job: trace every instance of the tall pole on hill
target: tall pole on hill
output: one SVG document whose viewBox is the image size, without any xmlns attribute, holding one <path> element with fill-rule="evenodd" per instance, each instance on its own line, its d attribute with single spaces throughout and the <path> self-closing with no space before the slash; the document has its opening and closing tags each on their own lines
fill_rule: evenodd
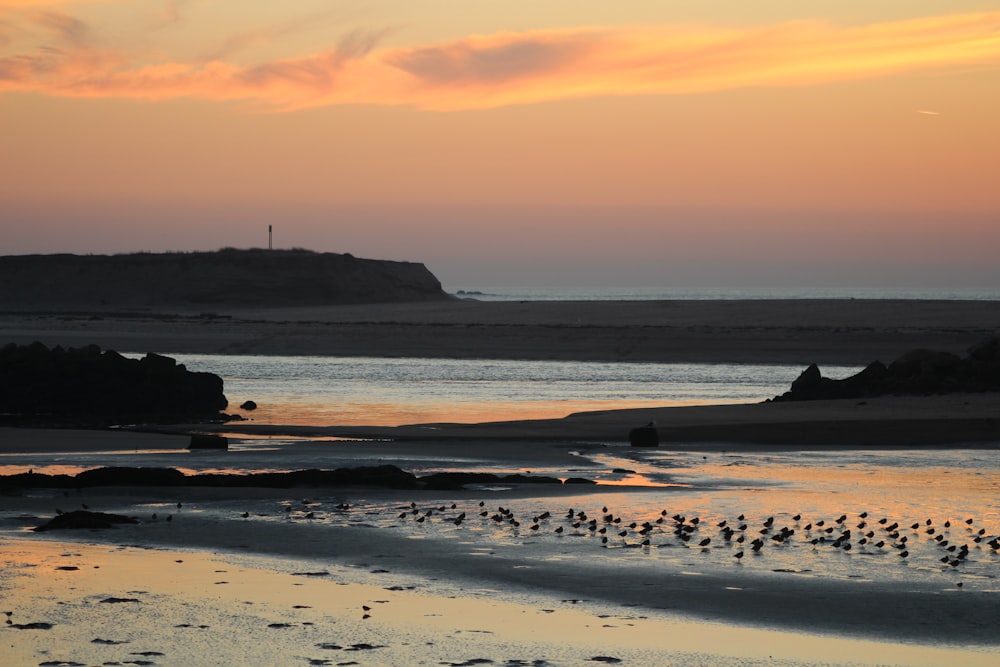
<svg viewBox="0 0 1000 667">
<path fill-rule="evenodd" d="M 268 249 L 271 250 L 273 249 L 272 240 L 272 225 L 269 225 L 268 228 L 269 238 L 269 242 Z"/>
</svg>

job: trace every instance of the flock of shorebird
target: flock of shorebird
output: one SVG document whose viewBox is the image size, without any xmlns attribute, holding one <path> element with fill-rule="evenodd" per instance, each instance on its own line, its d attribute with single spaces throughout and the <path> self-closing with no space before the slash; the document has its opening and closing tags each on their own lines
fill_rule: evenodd
<svg viewBox="0 0 1000 667">
<path fill-rule="evenodd" d="M 929 518 L 914 522 L 904 522 L 886 517 L 875 518 L 865 511 L 855 514 L 842 513 L 839 517 L 808 520 L 798 513 L 779 523 L 773 515 L 754 523 L 744 515 L 708 521 L 663 510 L 654 519 L 630 520 L 615 514 L 606 507 L 592 513 L 571 508 L 555 517 L 548 511 L 520 518 L 509 508 L 488 509 L 484 500 L 474 509 L 461 509 L 456 504 L 422 507 L 413 501 L 398 514 L 397 520 L 424 524 L 431 522 L 460 526 L 472 520 L 517 534 L 548 532 L 556 535 L 597 538 L 602 546 L 643 548 L 679 546 L 707 551 L 722 547 L 730 549 L 733 560 L 739 562 L 748 555 L 794 543 L 844 552 L 887 553 L 907 560 L 913 546 L 923 540 L 935 548 L 937 558 L 943 567 L 958 568 L 969 561 L 973 552 L 1000 557 L 1000 536 L 990 533 L 973 518 L 939 521 Z"/>
<path fill-rule="evenodd" d="M 916 545 L 927 545 L 943 569 L 958 568 L 971 561 L 1000 564 L 1000 535 L 989 531 L 972 517 L 939 521 L 931 518 L 908 522 L 884 517 L 876 518 L 867 512 L 841 514 L 835 518 L 804 518 L 802 514 L 787 515 L 780 521 L 774 515 L 755 522 L 742 513 L 733 518 L 686 516 L 665 509 L 644 520 L 630 520 L 605 508 L 592 512 L 570 508 L 554 515 L 548 511 L 520 516 L 508 507 L 489 508 L 484 500 L 463 509 L 456 503 L 420 506 L 416 501 L 397 507 L 395 521 L 430 526 L 460 527 L 475 524 L 479 530 L 492 529 L 516 538 L 548 533 L 557 538 L 579 537 L 595 539 L 605 548 L 650 548 L 681 547 L 706 552 L 726 549 L 737 564 L 749 555 L 758 556 L 769 550 L 793 545 L 832 550 L 846 553 L 891 554 L 905 561 Z M 357 507 L 343 501 L 332 505 L 320 501 L 282 502 L 282 514 L 289 520 L 321 520 L 332 516 L 349 517 Z M 249 520 L 251 512 L 242 512 L 239 516 Z M 926 562 L 928 550 L 924 547 L 921 554 Z M 156 522 L 159 517 L 154 513 L 149 519 Z"/>
</svg>

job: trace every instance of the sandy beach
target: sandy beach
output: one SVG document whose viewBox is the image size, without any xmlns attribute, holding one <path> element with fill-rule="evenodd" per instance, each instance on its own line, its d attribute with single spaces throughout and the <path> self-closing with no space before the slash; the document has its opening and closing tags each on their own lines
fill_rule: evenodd
<svg viewBox="0 0 1000 667">
<path fill-rule="evenodd" d="M 419 475 L 459 470 L 585 478 L 597 484 L 474 485 L 458 491 L 397 491 L 363 487 L 271 489 L 154 488 L 10 489 L 0 500 L 5 664 L 251 664 L 815 665 L 820 664 L 993 665 L 1000 657 L 995 629 L 1000 623 L 1000 554 L 987 541 L 998 536 L 995 394 L 782 404 L 671 407 L 575 414 L 565 418 L 496 423 L 350 427 L 231 424 L 197 428 L 230 434 L 232 450 L 207 456 L 185 450 L 190 425 L 153 432 L 0 429 L 0 464 L 6 472 L 68 472 L 113 465 L 242 472 L 391 463 Z M 997 304 L 927 303 L 759 304 L 454 304 L 168 317 L 5 314 L 0 327 L 7 340 L 157 351 L 413 354 L 437 336 L 441 355 L 476 355 L 490 345 L 494 355 L 515 358 L 642 358 L 811 361 L 890 359 L 912 346 L 960 351 L 1000 327 Z M 81 506 L 140 519 L 112 530 L 33 533 L 29 528 Z M 627 447 L 627 429 L 655 419 L 663 444 L 653 451 Z"/>
</svg>

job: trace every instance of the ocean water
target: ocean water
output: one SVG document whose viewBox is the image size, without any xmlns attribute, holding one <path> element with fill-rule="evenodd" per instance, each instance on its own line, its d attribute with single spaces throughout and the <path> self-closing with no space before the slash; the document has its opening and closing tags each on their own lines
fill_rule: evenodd
<svg viewBox="0 0 1000 667">
<path fill-rule="evenodd" d="M 326 425 L 387 425 L 452 422 L 475 422 L 533 418 L 559 418 L 579 411 L 675 405 L 743 403 L 759 402 L 784 392 L 804 368 L 788 365 L 619 363 L 547 361 L 462 360 L 406 358 L 217 355 L 168 354 L 191 370 L 210 372 L 222 376 L 231 411 L 265 424 Z M 859 371 L 860 367 L 832 366 L 822 368 L 827 377 L 844 377 Z M 239 411 L 238 406 L 248 399 L 258 403 L 254 412 Z"/>
<path fill-rule="evenodd" d="M 447 290 L 456 296 L 484 301 L 621 300 L 728 300 L 751 299 L 917 299 L 940 300 L 1000 300 L 1000 287 L 903 288 L 897 287 L 602 287 L 454 286 Z"/>
</svg>

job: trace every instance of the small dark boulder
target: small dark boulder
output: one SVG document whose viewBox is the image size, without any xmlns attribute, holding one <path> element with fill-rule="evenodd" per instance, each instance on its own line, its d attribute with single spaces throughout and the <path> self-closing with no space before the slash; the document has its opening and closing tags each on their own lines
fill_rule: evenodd
<svg viewBox="0 0 1000 667">
<path fill-rule="evenodd" d="M 256 410 L 258 406 L 255 401 L 251 400 L 247 400 L 240 405 L 240 409 L 247 411 L 251 411 Z"/>
<path fill-rule="evenodd" d="M 70 529 L 106 529 L 113 528 L 117 524 L 135 524 L 140 523 L 136 519 L 120 515 L 78 510 L 57 515 L 48 522 L 32 529 L 36 532 L 43 532 L 51 530 Z"/>
<path fill-rule="evenodd" d="M 53 624 L 46 622 L 30 622 L 25 624 L 11 623 L 7 626 L 12 629 L 27 630 L 48 630 L 54 628 Z M 80 663 L 57 663 L 60 664 L 71 664 L 75 665 Z M 51 664 L 43 662 L 39 664 L 41 665 Z"/>
<path fill-rule="evenodd" d="M 224 436 L 205 434 L 195 434 L 191 436 L 188 449 L 193 450 L 211 449 L 212 450 L 228 450 L 228 438 Z"/>
<path fill-rule="evenodd" d="M 563 485 L 595 485 L 598 483 L 594 480 L 578 477 L 571 477 L 564 480 Z"/>
<path fill-rule="evenodd" d="M 658 447 L 659 443 L 659 438 L 657 429 L 655 425 L 650 424 L 645 426 L 631 429 L 629 433 L 629 440 L 632 447 Z"/>
</svg>

